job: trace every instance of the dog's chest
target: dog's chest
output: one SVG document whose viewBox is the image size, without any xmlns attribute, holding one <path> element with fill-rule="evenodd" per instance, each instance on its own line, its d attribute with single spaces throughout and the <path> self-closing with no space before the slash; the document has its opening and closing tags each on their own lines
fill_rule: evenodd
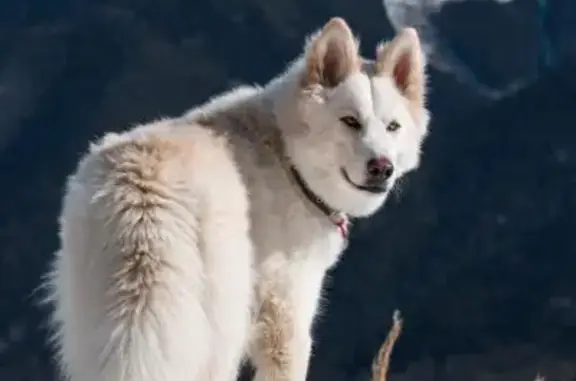
<svg viewBox="0 0 576 381">
<path fill-rule="evenodd" d="M 251 163 L 255 168 L 254 175 L 245 177 L 250 196 L 250 207 L 251 235 L 256 251 L 256 261 L 262 261 L 271 255 L 279 253 L 289 258 L 300 259 L 312 258 L 316 263 L 327 268 L 333 265 L 347 246 L 348 239 L 343 235 L 343 231 L 327 216 L 315 208 L 290 180 L 288 175 L 283 167 L 273 165 L 267 166 L 259 166 Z"/>
<path fill-rule="evenodd" d="M 321 264 L 327 269 L 336 263 L 348 244 L 348 239 L 344 236 L 339 228 L 326 218 L 325 220 L 304 210 L 287 210 L 283 213 L 269 214 L 258 219 L 253 228 L 253 238 L 258 259 L 263 261 L 267 257 L 276 253 L 283 253 L 286 257 L 301 261 L 309 259 Z"/>
</svg>

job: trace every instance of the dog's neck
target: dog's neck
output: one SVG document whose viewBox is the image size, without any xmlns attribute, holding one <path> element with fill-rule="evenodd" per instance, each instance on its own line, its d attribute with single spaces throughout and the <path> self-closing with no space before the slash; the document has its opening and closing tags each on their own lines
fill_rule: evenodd
<svg viewBox="0 0 576 381">
<path fill-rule="evenodd" d="M 272 143 L 273 148 L 279 155 L 283 165 L 289 173 L 288 173 L 307 200 L 324 215 L 328 218 L 331 223 L 337 228 L 344 239 L 348 239 L 350 222 L 348 216 L 344 213 L 331 207 L 308 186 L 301 174 L 292 162 L 285 149 L 284 142 L 282 121 L 289 125 L 296 121 L 289 119 L 294 115 L 294 110 L 286 107 L 287 104 L 293 107 L 302 72 L 304 68 L 304 61 L 300 58 L 292 63 L 285 73 L 271 81 L 264 89 L 264 94 L 263 99 L 268 102 L 268 106 L 263 109 L 272 109 L 276 126 L 274 136 L 269 143 Z"/>
<path fill-rule="evenodd" d="M 306 199 L 327 218 L 339 231 L 343 238 L 348 238 L 349 230 L 349 220 L 346 214 L 331 207 L 321 198 L 311 190 L 293 163 L 286 151 L 284 141 L 282 120 L 288 123 L 294 122 L 284 120 L 290 117 L 294 110 L 284 108 L 286 103 L 294 102 L 294 98 L 296 93 L 302 68 L 302 62 L 298 61 L 282 75 L 276 78 L 263 88 L 259 89 L 251 88 L 242 88 L 229 93 L 217 102 L 207 103 L 203 108 L 187 113 L 184 117 L 188 124 L 192 121 L 205 124 L 216 124 L 214 120 L 223 115 L 237 118 L 245 128 L 245 133 L 254 134 L 254 139 L 260 140 L 263 144 L 274 152 L 288 176 Z M 258 126 L 265 128 L 254 128 Z"/>
<path fill-rule="evenodd" d="M 294 165 L 290 165 L 289 170 L 291 175 L 308 200 L 318 208 L 338 229 L 343 238 L 347 239 L 349 235 L 349 219 L 346 214 L 331 207 L 327 204 L 309 188 L 302 176 Z"/>
</svg>

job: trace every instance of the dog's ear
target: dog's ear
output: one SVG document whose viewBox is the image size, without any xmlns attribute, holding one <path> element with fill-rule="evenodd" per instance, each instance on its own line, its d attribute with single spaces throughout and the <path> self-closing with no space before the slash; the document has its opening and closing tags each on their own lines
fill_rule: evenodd
<svg viewBox="0 0 576 381">
<path fill-rule="evenodd" d="M 306 47 L 305 56 L 306 65 L 304 74 L 302 80 L 302 85 L 305 87 L 318 84 L 327 87 L 335 87 L 355 71 L 359 70 L 361 62 L 358 51 L 358 43 L 348 25 L 342 18 L 334 17 L 328 21 L 322 29 L 310 38 Z"/>
<path fill-rule="evenodd" d="M 383 76 L 388 76 L 392 77 L 397 87 L 406 98 L 417 107 L 421 107 L 425 104 L 426 81 L 426 68 L 425 57 L 421 48 L 419 37 L 415 29 L 411 28 L 404 28 L 392 41 L 381 44 L 377 47 L 376 74 Z"/>
</svg>

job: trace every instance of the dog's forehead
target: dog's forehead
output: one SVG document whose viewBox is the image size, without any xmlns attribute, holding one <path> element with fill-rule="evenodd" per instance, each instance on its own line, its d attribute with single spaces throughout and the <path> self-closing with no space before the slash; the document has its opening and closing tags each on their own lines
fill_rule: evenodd
<svg viewBox="0 0 576 381">
<path fill-rule="evenodd" d="M 371 115 L 375 115 L 381 119 L 388 119 L 395 118 L 398 113 L 403 113 L 402 109 L 405 105 L 403 98 L 393 83 L 391 78 L 376 75 L 374 62 L 365 60 L 360 71 L 353 74 L 334 90 L 331 97 L 331 102 L 335 107 L 359 114 L 358 116 L 365 117 Z"/>
</svg>

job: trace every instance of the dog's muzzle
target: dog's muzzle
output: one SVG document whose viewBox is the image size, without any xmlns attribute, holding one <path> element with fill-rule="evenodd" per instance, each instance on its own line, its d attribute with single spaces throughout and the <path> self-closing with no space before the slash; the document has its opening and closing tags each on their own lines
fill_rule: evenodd
<svg viewBox="0 0 576 381">
<path fill-rule="evenodd" d="M 344 168 L 341 169 L 342 175 L 349 184 L 358 189 L 367 192 L 375 194 L 383 193 L 387 191 L 389 187 L 389 183 L 394 173 L 394 165 L 388 158 L 384 156 L 372 158 L 366 163 L 365 180 L 364 184 L 358 184 L 353 182 Z"/>
<path fill-rule="evenodd" d="M 352 181 L 345 169 L 341 167 L 341 172 L 344 179 L 353 187 L 361 191 L 370 193 L 375 194 L 379 194 L 384 193 L 388 190 L 389 184 L 388 180 L 384 180 L 380 179 L 377 180 L 373 178 L 367 178 L 364 184 L 358 184 Z"/>
</svg>

